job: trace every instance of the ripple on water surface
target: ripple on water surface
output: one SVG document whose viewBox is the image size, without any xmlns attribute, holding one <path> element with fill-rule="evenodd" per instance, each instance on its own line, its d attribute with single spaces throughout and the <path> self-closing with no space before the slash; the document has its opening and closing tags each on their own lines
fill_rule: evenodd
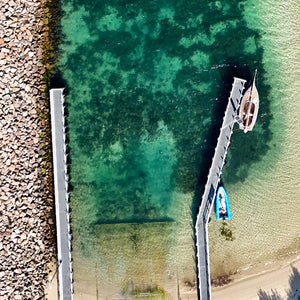
<svg viewBox="0 0 300 300">
<path fill-rule="evenodd" d="M 80 0 L 76 2 L 64 1 L 62 22 L 63 38 L 61 44 L 60 70 L 69 90 L 67 98 L 72 191 L 71 196 L 74 260 L 75 294 L 81 297 L 83 293 L 110 299 L 152 291 L 160 299 L 167 295 L 177 298 L 177 285 L 181 286 L 181 295 L 194 292 L 189 297 L 196 297 L 193 287 L 196 278 L 193 243 L 193 224 L 207 175 L 232 82 L 234 76 L 250 79 L 255 68 L 259 70 L 258 85 L 261 100 L 260 115 L 254 131 L 248 135 L 235 132 L 223 179 L 232 197 L 232 214 L 243 221 L 233 221 L 231 226 L 236 238 L 222 253 L 212 250 L 212 258 L 219 267 L 224 256 L 232 255 L 232 249 L 239 243 L 246 243 L 242 236 L 255 225 L 259 226 L 262 222 L 257 213 L 266 207 L 265 182 L 259 169 L 271 175 L 271 165 L 278 163 L 281 140 L 274 141 L 275 131 L 284 117 L 273 118 L 281 108 L 276 106 L 271 87 L 272 79 L 278 75 L 266 69 L 267 61 L 261 29 L 249 25 L 249 19 L 257 16 L 239 1 L 142 1 L 131 3 Z M 229 270 L 252 258 L 240 247 L 235 259 L 224 265 L 224 271 Z M 218 225 L 212 223 L 211 246 L 223 250 L 223 241 L 218 232 Z M 266 245 L 264 235 L 253 236 L 258 245 Z M 243 194 L 243 206 L 239 200 L 238 193 Z M 212 265 L 213 274 L 217 274 L 217 267 Z M 261 186 L 252 194 L 253 186 Z"/>
<path fill-rule="evenodd" d="M 223 179 L 230 197 L 233 217 L 230 227 L 235 238 L 234 242 L 225 242 L 219 235 L 220 225 L 215 222 L 210 223 L 210 241 L 212 272 L 219 275 L 225 272 L 234 272 L 238 269 L 260 267 L 268 262 L 275 266 L 277 260 L 286 259 L 292 260 L 291 254 L 295 255 L 299 249 L 300 245 L 299 241 L 300 211 L 294 208 L 299 207 L 299 199 L 300 189 L 299 182 L 300 164 L 296 149 L 300 146 L 300 135 L 296 131 L 297 112 L 299 108 L 299 97 L 300 85 L 297 79 L 299 76 L 300 50 L 299 35 L 295 13 L 299 10 L 299 3 L 295 1 L 282 2 L 266 1 L 262 3 L 254 0 L 245 10 L 245 17 L 249 25 L 253 28 L 263 32 L 260 42 L 264 50 L 263 62 L 266 72 L 259 74 L 258 82 L 263 79 L 271 88 L 268 98 L 270 102 L 270 112 L 273 118 L 270 124 L 271 142 L 266 144 L 267 151 L 264 157 L 247 168 L 248 175 L 240 184 L 235 182 L 235 178 L 240 175 L 241 169 L 235 165 L 237 161 L 236 157 L 240 154 L 240 158 L 248 161 L 249 157 L 243 155 L 243 148 L 238 147 L 239 134 L 234 134 L 229 154 L 229 161 L 224 170 Z M 260 111 L 260 119 L 266 117 Z M 255 141 L 264 144 L 265 139 Z M 259 125 L 254 130 L 262 130 Z M 257 22 L 252 22 L 255 16 Z M 245 275 L 245 271 L 240 272 Z"/>
</svg>

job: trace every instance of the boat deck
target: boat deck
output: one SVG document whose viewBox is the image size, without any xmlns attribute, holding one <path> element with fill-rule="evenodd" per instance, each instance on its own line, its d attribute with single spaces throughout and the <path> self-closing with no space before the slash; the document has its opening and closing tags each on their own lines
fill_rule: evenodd
<svg viewBox="0 0 300 300">
<path fill-rule="evenodd" d="M 51 123 L 52 135 L 53 162 L 54 176 L 55 201 L 56 219 L 57 243 L 58 276 L 58 291 L 60 300 L 69 300 L 73 299 L 73 286 L 71 252 L 71 241 L 69 213 L 68 188 L 67 165 L 66 144 L 64 118 L 64 102 L 63 89 L 50 89 L 50 96 Z"/>
<path fill-rule="evenodd" d="M 255 72 L 253 84 L 248 88 L 243 97 L 241 102 L 240 109 L 239 117 L 241 120 L 241 122 L 239 122 L 239 128 L 245 132 L 252 131 L 257 119 L 258 112 L 259 106 L 259 95 L 257 89 L 255 85 L 255 78 L 257 73 L 257 69 Z"/>
<path fill-rule="evenodd" d="M 197 263 L 198 273 L 198 299 L 205 300 L 211 299 L 211 285 L 209 261 L 208 232 L 207 227 L 214 201 L 218 185 L 229 146 L 234 124 L 236 120 L 237 114 L 241 99 L 242 94 L 246 80 L 238 78 L 234 78 L 234 81 L 223 120 L 222 126 L 220 130 L 220 134 L 218 138 L 217 144 L 205 188 L 195 226 L 196 232 Z"/>
</svg>

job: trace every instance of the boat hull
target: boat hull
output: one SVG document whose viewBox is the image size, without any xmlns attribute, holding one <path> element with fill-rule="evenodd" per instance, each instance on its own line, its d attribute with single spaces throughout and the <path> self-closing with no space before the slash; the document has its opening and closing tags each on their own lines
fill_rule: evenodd
<svg viewBox="0 0 300 300">
<path fill-rule="evenodd" d="M 252 131 L 257 119 L 258 112 L 259 106 L 259 95 L 257 89 L 255 85 L 255 78 L 254 76 L 254 81 L 252 85 L 248 88 L 243 97 L 241 102 L 239 114 L 239 119 L 240 117 L 241 122 L 239 122 L 239 128 L 245 132 Z M 255 75 L 256 77 L 256 72 Z"/>
<path fill-rule="evenodd" d="M 216 220 L 225 219 L 231 220 L 231 214 L 228 196 L 223 186 L 220 186 L 217 192 L 216 199 Z"/>
</svg>

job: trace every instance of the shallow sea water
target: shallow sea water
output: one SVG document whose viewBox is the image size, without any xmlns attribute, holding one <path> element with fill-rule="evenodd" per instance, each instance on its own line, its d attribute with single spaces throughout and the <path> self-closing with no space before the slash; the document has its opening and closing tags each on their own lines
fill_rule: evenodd
<svg viewBox="0 0 300 300">
<path fill-rule="evenodd" d="M 299 63 L 299 47 L 289 52 L 287 32 L 299 39 L 296 22 L 287 27 L 279 25 L 281 21 L 300 6 L 294 1 L 283 1 L 276 5 L 271 0 L 258 5 L 255 1 L 141 1 L 135 2 L 78 0 L 63 2 L 61 54 L 59 62 L 59 69 L 67 86 L 68 128 L 70 159 L 71 197 L 75 295 L 79 299 L 128 299 L 137 295 L 143 300 L 150 291 L 156 299 L 176 299 L 179 292 L 182 299 L 196 299 L 193 226 L 234 75 L 250 80 L 254 70 L 258 69 L 257 84 L 261 98 L 260 114 L 254 131 L 245 135 L 237 130 L 234 135 L 222 179 L 230 197 L 233 219 L 229 224 L 235 239 L 229 243 L 220 234 L 220 223 L 214 222 L 214 213 L 209 227 L 212 277 L 276 259 L 281 255 L 299 248 L 299 215 L 293 208 L 299 204 L 299 172 L 296 150 L 300 143 L 295 124 L 296 109 L 299 86 L 295 80 L 300 71 L 291 62 L 291 57 Z"/>
<path fill-rule="evenodd" d="M 297 131 L 297 112 L 300 106 L 300 84 L 299 80 L 300 48 L 299 22 L 296 18 L 300 8 L 298 1 L 280 1 L 275 3 L 268 1 L 262 3 L 254 2 L 248 3 L 245 15 L 248 23 L 254 28 L 264 28 L 264 33 L 260 42 L 264 49 L 263 62 L 265 69 L 265 81 L 271 88 L 269 98 L 271 104 L 270 110 L 273 117 L 271 129 L 272 135 L 272 142 L 268 144 L 269 150 L 262 160 L 253 164 L 248 170 L 248 177 L 240 184 L 230 183 L 231 177 L 236 175 L 234 151 L 239 152 L 235 145 L 238 135 L 234 135 L 231 148 L 229 154 L 230 158 L 222 177 L 230 197 L 233 219 L 230 223 L 235 239 L 233 242 L 224 242 L 218 236 L 220 225 L 215 222 L 210 223 L 210 244 L 212 273 L 216 275 L 237 272 L 245 276 L 249 272 L 255 272 L 255 268 L 262 268 L 262 266 L 275 266 L 278 261 L 292 259 L 299 255 L 300 243 L 300 213 L 298 209 L 300 202 L 300 164 L 298 150 L 300 143 L 300 135 Z M 252 21 L 257 16 L 256 22 Z M 259 129 L 259 124 L 254 129 Z M 218 251 L 222 247 L 222 252 Z"/>
</svg>

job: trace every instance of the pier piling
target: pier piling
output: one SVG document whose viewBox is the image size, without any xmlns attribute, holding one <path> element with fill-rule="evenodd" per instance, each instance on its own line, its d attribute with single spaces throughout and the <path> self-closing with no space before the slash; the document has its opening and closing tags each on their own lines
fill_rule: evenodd
<svg viewBox="0 0 300 300">
<path fill-rule="evenodd" d="M 60 300 L 73 300 L 73 282 L 72 269 L 71 246 L 71 238 L 69 218 L 68 180 L 67 169 L 66 139 L 65 135 L 64 104 L 64 100 L 63 89 L 50 89 L 50 102 L 51 122 L 52 138 L 53 160 L 54 183 L 55 195 L 56 228 L 57 234 L 57 249 L 58 271 L 58 292 Z"/>
</svg>

